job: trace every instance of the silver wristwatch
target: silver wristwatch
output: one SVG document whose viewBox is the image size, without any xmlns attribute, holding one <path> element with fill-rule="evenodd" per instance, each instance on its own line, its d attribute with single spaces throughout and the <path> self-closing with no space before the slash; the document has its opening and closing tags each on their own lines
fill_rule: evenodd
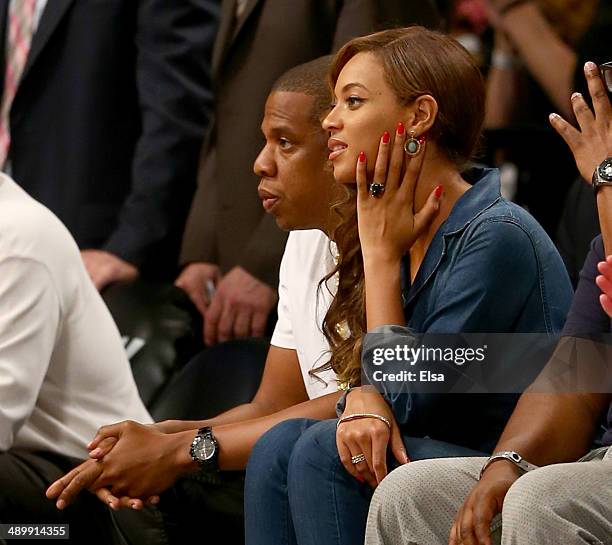
<svg viewBox="0 0 612 545">
<path fill-rule="evenodd" d="M 512 462 L 524 472 L 528 472 L 533 470 L 538 469 L 538 466 L 532 464 L 523 459 L 521 455 L 516 452 L 512 451 L 502 451 L 493 454 L 485 463 L 482 468 L 480 472 L 479 479 L 482 478 L 483 473 L 491 463 L 497 460 L 501 459 L 505 459 Z"/>
<path fill-rule="evenodd" d="M 612 157 L 609 157 L 602 162 L 595 170 L 592 177 L 592 184 L 594 192 L 596 193 L 600 186 L 612 185 Z"/>
<path fill-rule="evenodd" d="M 202 470 L 214 472 L 218 471 L 218 453 L 219 449 L 217 440 L 213 434 L 210 426 L 199 429 L 191 444 L 190 453 L 192 460 L 198 464 Z"/>
</svg>

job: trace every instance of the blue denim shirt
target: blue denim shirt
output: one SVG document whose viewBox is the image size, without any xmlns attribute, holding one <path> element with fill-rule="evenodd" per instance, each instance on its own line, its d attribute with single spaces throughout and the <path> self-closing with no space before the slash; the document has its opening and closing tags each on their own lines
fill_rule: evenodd
<svg viewBox="0 0 612 545">
<path fill-rule="evenodd" d="M 407 324 L 404 334 L 419 333 L 515 332 L 520 333 L 540 332 L 557 334 L 562 328 L 574 294 L 563 262 L 552 241 L 533 217 L 525 209 L 501 197 L 499 172 L 495 169 L 475 169 L 465 176 L 473 185 L 456 203 L 447 219 L 435 234 L 412 285 L 404 273 L 403 297 Z M 410 435 L 429 436 L 484 451 L 491 450 L 511 413 L 518 397 L 514 395 L 462 394 L 386 394 L 398 422 Z M 364 354 L 374 348 L 365 335 Z"/>
</svg>

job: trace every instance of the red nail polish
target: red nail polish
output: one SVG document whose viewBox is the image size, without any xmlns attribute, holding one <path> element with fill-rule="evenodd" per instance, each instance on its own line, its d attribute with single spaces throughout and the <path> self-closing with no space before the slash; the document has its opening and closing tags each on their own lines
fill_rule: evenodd
<svg viewBox="0 0 612 545">
<path fill-rule="evenodd" d="M 382 143 L 384 144 L 388 144 L 390 140 L 390 135 L 388 131 L 385 131 L 383 134 L 382 139 Z"/>
<path fill-rule="evenodd" d="M 435 189 L 435 190 L 434 194 L 437 199 L 441 199 L 440 198 L 443 192 L 443 187 L 442 185 L 438 185 Z"/>
<path fill-rule="evenodd" d="M 425 143 L 426 139 L 427 138 L 423 135 L 418 138 L 418 142 L 422 145 Z"/>
<path fill-rule="evenodd" d="M 404 125 L 402 122 L 398 122 L 397 127 L 397 134 L 399 135 L 403 135 L 405 130 Z"/>
<path fill-rule="evenodd" d="M 358 158 L 359 162 L 365 162 L 366 156 L 365 157 L 365 152 L 361 151 Z"/>
<path fill-rule="evenodd" d="M 360 475 L 355 478 L 361 483 L 364 483 L 365 481 L 365 479 L 361 476 Z"/>
</svg>

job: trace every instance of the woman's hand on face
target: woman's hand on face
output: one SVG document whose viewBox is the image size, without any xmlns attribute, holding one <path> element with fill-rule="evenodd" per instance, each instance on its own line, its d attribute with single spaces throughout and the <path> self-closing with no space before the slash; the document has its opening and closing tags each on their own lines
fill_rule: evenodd
<svg viewBox="0 0 612 545">
<path fill-rule="evenodd" d="M 576 129 L 557 114 L 551 114 L 550 119 L 551 124 L 569 146 L 581 175 L 587 182 L 591 184 L 593 174 L 597 166 L 605 159 L 612 156 L 612 107 L 604 83 L 601 78 L 597 65 L 591 62 L 586 62 L 584 69 L 593 106 L 594 111 L 592 111 L 581 94 L 575 92 L 572 96 L 572 107 L 579 125 L 580 130 Z"/>
<path fill-rule="evenodd" d="M 438 213 L 442 187 L 438 186 L 430 195 L 425 204 L 418 212 L 414 212 L 414 201 L 416 186 L 423 163 L 426 144 L 422 138 L 419 154 L 409 159 L 403 148 L 406 138 L 403 124 L 399 123 L 396 132 L 394 142 L 390 142 L 389 134 L 385 133 L 381 138 L 374 171 L 373 183 L 384 185 L 384 191 L 381 196 L 375 197 L 370 194 L 367 179 L 367 159 L 364 152 L 360 153 L 356 169 L 358 225 L 361 246 L 364 257 L 372 255 L 386 259 L 399 260 L 421 234 L 425 232 Z"/>
<path fill-rule="evenodd" d="M 389 443 L 393 454 L 400 464 L 408 463 L 408 459 L 398 427 L 390 408 L 383 398 L 374 388 L 367 387 L 353 389 L 347 397 L 347 401 L 344 416 L 361 413 L 377 414 L 386 418 L 392 423 L 391 431 L 384 422 L 374 418 L 365 418 L 341 423 L 338 427 L 336 435 L 337 446 L 340 458 L 347 471 L 361 482 L 365 481 L 374 489 L 387 474 L 387 465 L 386 461 L 387 447 Z M 361 454 L 365 455 L 366 460 L 356 464 L 352 464 L 352 457 Z"/>
</svg>

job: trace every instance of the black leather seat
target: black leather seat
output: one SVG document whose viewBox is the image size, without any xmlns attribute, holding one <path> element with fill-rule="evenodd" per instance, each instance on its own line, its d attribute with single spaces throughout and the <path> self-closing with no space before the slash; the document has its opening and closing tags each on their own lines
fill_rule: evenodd
<svg viewBox="0 0 612 545">
<path fill-rule="evenodd" d="M 252 338 L 241 340 L 229 341 L 204 350 L 190 361 L 168 384 L 161 394 L 149 408 L 151 414 L 156 421 L 169 419 L 200 420 L 213 417 L 240 404 L 251 402 L 260 384 L 269 344 L 266 339 Z"/>
<path fill-rule="evenodd" d="M 138 281 L 128 284 L 115 284 L 104 290 L 102 295 L 114 319 L 123 338 L 139 392 L 146 406 L 150 408 L 172 378 L 193 356 L 202 350 L 203 346 L 201 338 L 201 319 L 199 314 L 183 291 L 170 284 Z"/>
<path fill-rule="evenodd" d="M 198 420 L 214 416 L 237 405 L 248 402 L 252 399 L 260 383 L 269 344 L 267 339 L 249 339 L 227 342 L 204 350 L 202 339 L 202 319 L 183 291 L 169 284 L 137 281 L 129 284 L 114 284 L 104 291 L 103 296 L 123 338 L 140 395 L 155 420 L 176 419 Z"/>
</svg>

